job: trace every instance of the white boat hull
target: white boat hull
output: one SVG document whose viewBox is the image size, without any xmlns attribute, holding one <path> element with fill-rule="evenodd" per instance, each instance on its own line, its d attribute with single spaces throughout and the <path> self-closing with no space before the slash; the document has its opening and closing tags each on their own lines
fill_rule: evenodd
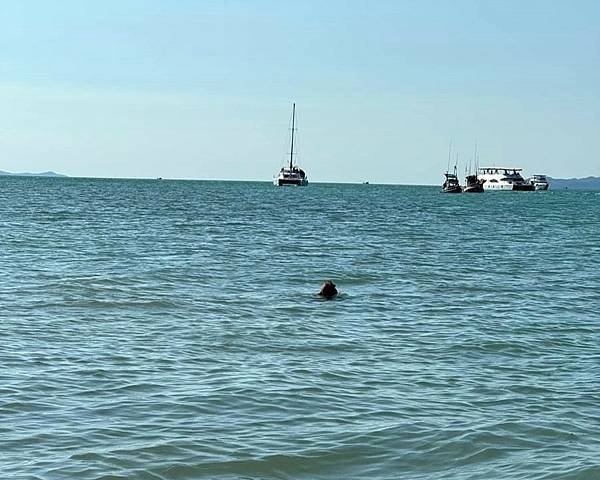
<svg viewBox="0 0 600 480">
<path fill-rule="evenodd" d="M 511 191 L 513 190 L 513 186 L 512 184 L 504 183 L 500 182 L 496 183 L 485 182 L 483 185 L 485 191 Z"/>
</svg>

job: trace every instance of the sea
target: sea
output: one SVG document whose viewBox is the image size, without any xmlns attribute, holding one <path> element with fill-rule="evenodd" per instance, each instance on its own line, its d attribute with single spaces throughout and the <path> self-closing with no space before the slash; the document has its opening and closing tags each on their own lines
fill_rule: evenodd
<svg viewBox="0 0 600 480">
<path fill-rule="evenodd" d="M 517 192 L 451 195 L 440 193 L 440 187 L 314 183 L 305 188 L 277 188 L 267 182 L 246 182 L 0 177 L 0 478 L 37 480 L 348 479 L 466 480 L 487 479 L 600 479 L 600 193 L 575 191 Z M 336 284 L 340 294 L 329 302 L 316 295 L 322 282 L 329 278 Z"/>
</svg>

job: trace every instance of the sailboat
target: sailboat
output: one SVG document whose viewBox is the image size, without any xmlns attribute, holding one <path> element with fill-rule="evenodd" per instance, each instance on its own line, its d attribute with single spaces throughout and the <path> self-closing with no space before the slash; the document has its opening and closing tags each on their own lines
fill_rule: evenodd
<svg viewBox="0 0 600 480">
<path fill-rule="evenodd" d="M 308 186 L 308 179 L 305 172 L 296 164 L 294 164 L 294 135 L 296 130 L 295 125 L 295 109 L 296 111 L 295 103 L 293 103 L 291 138 L 291 145 L 290 150 L 289 165 L 282 167 L 276 176 L 273 181 L 275 186 L 285 186 L 289 185 L 296 186 Z"/>
</svg>

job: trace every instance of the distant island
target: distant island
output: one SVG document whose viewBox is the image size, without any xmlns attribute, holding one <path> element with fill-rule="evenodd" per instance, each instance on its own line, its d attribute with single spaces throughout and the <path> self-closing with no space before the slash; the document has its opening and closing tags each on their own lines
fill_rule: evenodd
<svg viewBox="0 0 600 480">
<path fill-rule="evenodd" d="M 562 190 L 566 189 L 581 190 L 600 190 L 600 177 L 589 176 L 584 178 L 560 179 L 548 177 L 550 184 L 550 190 Z"/>
<path fill-rule="evenodd" d="M 13 173 L 5 171 L 0 170 L 0 176 L 25 176 L 48 177 L 67 177 L 67 175 L 61 174 L 51 171 L 36 173 L 23 172 L 21 173 Z"/>
</svg>

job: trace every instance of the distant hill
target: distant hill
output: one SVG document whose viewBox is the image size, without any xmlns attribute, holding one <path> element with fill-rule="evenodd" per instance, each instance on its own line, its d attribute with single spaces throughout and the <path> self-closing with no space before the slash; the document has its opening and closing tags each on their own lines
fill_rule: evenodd
<svg viewBox="0 0 600 480">
<path fill-rule="evenodd" d="M 548 177 L 550 184 L 550 189 L 557 190 L 571 189 L 576 190 L 600 190 L 600 177 L 589 176 L 584 178 L 561 179 L 557 179 Z"/>
<path fill-rule="evenodd" d="M 25 176 L 48 177 L 67 177 L 67 175 L 61 174 L 51 171 L 36 173 L 30 173 L 26 172 L 18 173 L 13 173 L 0 170 L 0 175 L 3 176 Z"/>
</svg>

